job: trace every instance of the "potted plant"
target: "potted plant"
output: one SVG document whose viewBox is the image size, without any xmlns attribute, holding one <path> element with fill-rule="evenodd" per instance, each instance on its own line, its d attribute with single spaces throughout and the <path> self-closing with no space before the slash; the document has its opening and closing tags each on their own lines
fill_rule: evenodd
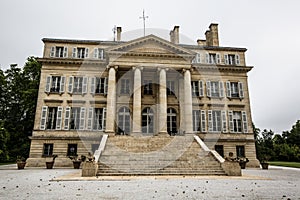
<svg viewBox="0 0 300 200">
<path fill-rule="evenodd" d="M 238 161 L 241 168 L 241 169 L 245 169 L 246 167 L 246 163 L 249 162 L 248 158 L 242 157 L 238 157 L 237 160 Z"/>
<path fill-rule="evenodd" d="M 86 158 L 86 156 L 82 155 L 81 156 L 79 159 L 78 155 L 73 155 L 75 156 L 69 156 L 69 158 L 73 161 L 73 165 L 74 169 L 79 169 L 82 161 L 83 162 L 84 162 Z"/>
<path fill-rule="evenodd" d="M 18 156 L 16 162 L 17 162 L 17 166 L 19 170 L 21 169 L 25 169 L 24 168 L 26 164 L 26 159 L 24 157 Z"/>
<path fill-rule="evenodd" d="M 55 159 L 59 156 L 55 155 L 52 155 L 52 161 L 46 161 L 46 168 L 48 169 L 52 169 L 54 164 Z"/>
<path fill-rule="evenodd" d="M 269 166 L 268 160 L 270 159 L 270 156 L 265 155 L 261 157 L 263 158 L 261 160 L 260 158 L 260 163 L 262 167 L 262 169 L 264 169 L 268 170 L 268 166 Z"/>
</svg>

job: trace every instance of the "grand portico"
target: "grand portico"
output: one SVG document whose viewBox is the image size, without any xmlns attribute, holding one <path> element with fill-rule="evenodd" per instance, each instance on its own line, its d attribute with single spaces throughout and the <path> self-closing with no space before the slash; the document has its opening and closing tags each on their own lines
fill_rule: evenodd
<svg viewBox="0 0 300 200">
<path fill-rule="evenodd" d="M 45 159 L 51 155 L 58 154 L 56 166 L 72 166 L 68 156 L 75 154 L 81 155 L 98 150 L 103 135 L 108 134 L 107 146 L 104 152 L 104 158 L 110 154 L 114 158 L 114 151 L 110 150 L 111 141 L 134 144 L 129 138 L 143 138 L 143 136 L 153 136 L 151 140 L 154 145 L 163 147 L 164 143 L 155 139 L 161 137 L 163 141 L 178 137 L 182 138 L 182 144 L 190 136 L 196 136 L 202 139 L 207 146 L 223 157 L 232 151 L 235 156 L 246 157 L 250 160 L 248 166 L 258 167 L 258 162 L 256 158 L 248 88 L 247 73 L 253 68 L 245 63 L 245 48 L 227 47 L 219 47 L 218 28 L 217 24 L 211 24 L 205 35 L 206 40 L 198 40 L 196 45 L 179 44 L 179 27 L 175 26 L 170 33 L 170 42 L 155 35 L 150 35 L 129 41 L 121 41 L 121 28 L 118 28 L 117 41 L 73 40 L 43 38 L 45 44 L 43 57 L 38 59 L 42 64 L 41 78 L 34 130 L 31 139 L 30 157 L 27 162 L 29 166 L 44 166 Z M 127 147 L 136 152 L 150 151 L 151 145 L 147 144 L 140 148 Z M 134 146 L 139 146 L 139 140 Z"/>
</svg>

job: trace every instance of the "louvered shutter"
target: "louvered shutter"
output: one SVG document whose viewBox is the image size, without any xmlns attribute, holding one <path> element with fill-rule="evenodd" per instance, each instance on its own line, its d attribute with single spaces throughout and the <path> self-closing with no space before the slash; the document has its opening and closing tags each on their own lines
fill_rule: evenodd
<svg viewBox="0 0 300 200">
<path fill-rule="evenodd" d="M 224 110 L 221 111 L 222 119 L 222 132 L 225 133 L 227 132 L 227 120 L 226 111 Z"/>
<path fill-rule="evenodd" d="M 220 64 L 220 54 L 216 54 L 216 60 L 217 64 Z"/>
<path fill-rule="evenodd" d="M 57 113 L 56 126 L 56 130 L 61 130 L 62 126 L 62 117 L 63 107 L 62 106 L 58 106 Z"/>
<path fill-rule="evenodd" d="M 211 82 L 209 81 L 206 82 L 206 87 L 207 97 L 211 97 Z"/>
<path fill-rule="evenodd" d="M 85 107 L 81 107 L 80 112 L 80 121 L 79 130 L 84 130 L 85 128 L 85 118 L 86 108 Z"/>
<path fill-rule="evenodd" d="M 78 48 L 74 47 L 72 52 L 72 56 L 73 58 L 77 58 L 77 49 Z"/>
<path fill-rule="evenodd" d="M 244 98 L 244 97 L 243 83 L 242 82 L 238 82 L 239 92 L 239 96 L 240 98 Z"/>
<path fill-rule="evenodd" d="M 70 118 L 71 112 L 71 108 L 70 107 L 66 107 L 64 119 L 64 130 L 69 130 Z"/>
<path fill-rule="evenodd" d="M 68 93 L 72 94 L 73 93 L 73 89 L 74 77 L 72 76 L 69 77 L 68 89 Z"/>
<path fill-rule="evenodd" d="M 83 77 L 82 91 L 82 94 L 86 94 L 87 92 L 87 88 L 88 78 L 87 77 Z"/>
<path fill-rule="evenodd" d="M 209 64 L 209 55 L 210 54 L 206 53 L 206 63 Z"/>
<path fill-rule="evenodd" d="M 96 78 L 95 77 L 91 77 L 90 80 L 90 93 L 93 94 L 95 93 L 95 83 L 96 85 L 95 81 L 96 83 Z"/>
<path fill-rule="evenodd" d="M 100 59 L 105 59 L 105 53 L 104 49 L 100 49 Z"/>
<path fill-rule="evenodd" d="M 103 116 L 102 121 L 102 130 L 104 131 L 106 127 L 106 110 L 107 112 L 106 108 L 103 108 L 103 113 L 102 118 Z"/>
<path fill-rule="evenodd" d="M 50 93 L 50 89 L 51 85 L 52 76 L 47 76 L 46 78 L 46 82 L 45 91 L 46 93 Z"/>
<path fill-rule="evenodd" d="M 66 58 L 68 57 L 68 48 L 66 47 L 64 47 L 63 52 L 63 57 Z"/>
<path fill-rule="evenodd" d="M 228 80 L 226 83 L 227 97 L 230 98 L 231 98 L 231 84 Z"/>
<path fill-rule="evenodd" d="M 98 47 L 97 49 L 96 47 L 94 50 L 93 58 L 98 59 L 99 51 Z"/>
<path fill-rule="evenodd" d="M 50 50 L 50 57 L 55 57 L 55 47 L 53 45 Z"/>
<path fill-rule="evenodd" d="M 42 109 L 41 115 L 40 128 L 41 130 L 45 130 L 46 129 L 47 119 L 48 106 L 43 106 Z"/>
<path fill-rule="evenodd" d="M 107 94 L 108 90 L 108 79 L 106 76 L 104 79 L 104 94 Z"/>
<path fill-rule="evenodd" d="M 235 61 L 236 63 L 234 64 L 239 65 L 240 65 L 240 57 L 237 53 L 235 56 Z"/>
<path fill-rule="evenodd" d="M 201 130 L 202 132 L 206 132 L 206 111 L 205 110 L 201 110 Z"/>
<path fill-rule="evenodd" d="M 232 134 L 234 132 L 233 121 L 233 111 L 228 111 L 228 115 L 229 121 L 228 119 L 229 123 L 229 130 Z"/>
<path fill-rule="evenodd" d="M 60 84 L 60 88 L 59 93 L 64 93 L 65 91 L 65 81 L 66 77 L 64 76 L 62 76 L 61 79 Z"/>
<path fill-rule="evenodd" d="M 94 108 L 89 108 L 88 113 L 87 129 L 88 130 L 92 130 L 93 128 L 93 120 L 94 112 Z"/>
<path fill-rule="evenodd" d="M 197 53 L 196 56 L 196 63 L 201 63 L 201 57 L 200 53 Z"/>
<path fill-rule="evenodd" d="M 85 58 L 88 58 L 89 56 L 89 48 L 85 48 Z"/>
<path fill-rule="evenodd" d="M 248 125 L 246 111 L 242 111 L 242 115 L 243 127 L 243 131 L 244 133 L 248 133 Z"/>
<path fill-rule="evenodd" d="M 199 83 L 199 97 L 203 97 L 204 96 L 204 92 L 203 81 L 199 80 L 198 85 Z"/>
<path fill-rule="evenodd" d="M 220 94 L 219 92 L 221 98 L 225 97 L 224 96 L 224 85 L 222 81 L 219 81 L 219 88 L 220 92 L 219 90 Z"/>
<path fill-rule="evenodd" d="M 212 110 L 208 110 L 208 132 L 212 132 L 213 130 L 213 123 L 212 114 Z"/>
<path fill-rule="evenodd" d="M 228 54 L 225 54 L 224 57 L 225 64 L 228 65 L 229 63 Z"/>
</svg>

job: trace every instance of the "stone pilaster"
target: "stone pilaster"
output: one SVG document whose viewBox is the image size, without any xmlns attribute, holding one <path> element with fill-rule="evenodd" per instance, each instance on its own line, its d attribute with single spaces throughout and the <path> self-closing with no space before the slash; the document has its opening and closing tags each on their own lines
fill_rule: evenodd
<svg viewBox="0 0 300 200">
<path fill-rule="evenodd" d="M 158 69 L 159 73 L 159 104 L 158 109 L 159 107 L 158 118 L 158 132 L 161 134 L 167 134 L 167 102 L 166 83 L 166 69 L 164 68 L 160 68 Z"/>
<path fill-rule="evenodd" d="M 133 124 L 132 133 L 133 135 L 140 134 L 141 132 L 141 87 L 142 83 L 141 76 L 141 72 L 142 68 L 137 67 L 133 67 L 134 72 L 134 76 L 133 99 Z"/>
<path fill-rule="evenodd" d="M 115 132 L 115 127 L 114 129 L 115 124 L 116 114 L 116 71 L 117 67 L 110 67 L 109 69 L 108 78 L 108 82 L 107 101 L 107 106 L 106 125 L 106 130 L 105 132 L 111 135 L 113 135 Z"/>
<path fill-rule="evenodd" d="M 183 70 L 184 76 L 184 108 L 185 128 L 185 133 L 193 133 L 192 115 L 192 101 L 191 84 L 191 75 L 190 70 Z"/>
</svg>

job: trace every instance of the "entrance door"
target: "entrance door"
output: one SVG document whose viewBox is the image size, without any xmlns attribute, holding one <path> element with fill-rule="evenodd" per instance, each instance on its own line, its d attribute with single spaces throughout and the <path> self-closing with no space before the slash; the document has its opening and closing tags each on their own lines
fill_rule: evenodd
<svg viewBox="0 0 300 200">
<path fill-rule="evenodd" d="M 150 108 L 149 107 L 145 108 L 142 112 L 142 133 L 149 134 L 153 134 L 154 132 L 154 117 L 153 110 Z"/>
<path fill-rule="evenodd" d="M 176 109 L 170 108 L 168 108 L 167 111 L 167 132 L 171 135 L 176 135 L 177 131 L 177 114 L 175 110 Z"/>
</svg>

